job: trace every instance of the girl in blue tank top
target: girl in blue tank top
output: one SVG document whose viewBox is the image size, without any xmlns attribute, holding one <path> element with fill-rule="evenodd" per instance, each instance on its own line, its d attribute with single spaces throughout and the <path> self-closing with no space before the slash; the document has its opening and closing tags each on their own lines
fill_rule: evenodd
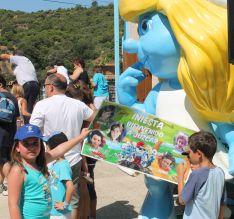
<svg viewBox="0 0 234 219">
<path fill-rule="evenodd" d="M 51 196 L 48 181 L 49 172 L 48 174 L 47 163 L 48 163 L 63 155 L 74 146 L 82 141 L 90 131 L 87 129 L 83 129 L 80 135 L 68 141 L 61 144 L 54 149 L 47 152 L 46 153 L 42 141 L 42 135 L 40 130 L 36 125 L 27 124 L 18 129 L 15 136 L 15 142 L 13 147 L 11 156 L 13 164 L 8 179 L 8 202 L 11 219 L 49 219 L 51 207 Z"/>
</svg>

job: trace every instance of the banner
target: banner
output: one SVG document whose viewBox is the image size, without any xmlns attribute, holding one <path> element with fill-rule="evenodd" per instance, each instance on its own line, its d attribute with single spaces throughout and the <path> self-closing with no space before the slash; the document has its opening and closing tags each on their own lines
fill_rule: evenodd
<svg viewBox="0 0 234 219">
<path fill-rule="evenodd" d="M 150 175 L 173 183 L 177 183 L 176 176 L 176 166 L 182 162 L 186 162 L 186 156 L 180 154 L 188 149 L 188 138 L 194 131 L 163 120 L 145 112 L 115 103 L 105 101 L 102 105 L 90 127 L 92 130 L 88 137 L 84 141 L 82 151 L 83 155 L 114 164 L 120 165 L 148 175 Z"/>
</svg>

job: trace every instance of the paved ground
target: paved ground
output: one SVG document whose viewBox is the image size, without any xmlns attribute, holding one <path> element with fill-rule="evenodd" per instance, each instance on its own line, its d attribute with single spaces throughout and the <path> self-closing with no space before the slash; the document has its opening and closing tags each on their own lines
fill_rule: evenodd
<svg viewBox="0 0 234 219">
<path fill-rule="evenodd" d="M 115 166 L 110 165 L 99 161 L 96 168 L 95 173 L 96 188 L 98 197 L 98 207 L 97 213 L 98 219 L 130 219 L 137 218 L 140 208 L 142 204 L 147 191 L 144 183 L 143 174 L 136 177 L 132 177 L 128 175 Z"/>
</svg>

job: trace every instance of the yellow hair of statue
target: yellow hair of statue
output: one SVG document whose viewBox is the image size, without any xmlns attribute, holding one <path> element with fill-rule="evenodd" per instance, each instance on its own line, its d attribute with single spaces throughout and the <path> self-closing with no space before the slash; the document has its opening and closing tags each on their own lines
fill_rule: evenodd
<svg viewBox="0 0 234 219">
<path fill-rule="evenodd" d="M 193 106 L 205 120 L 210 121 L 234 122 L 234 66 L 228 63 L 227 21 L 227 10 L 206 0 L 120 0 L 120 15 L 127 21 L 138 22 L 139 16 L 147 12 L 156 11 L 163 13 L 167 16 L 175 36 L 181 47 L 181 55 L 178 70 L 178 77 L 181 84 L 189 98 L 192 102 Z"/>
</svg>

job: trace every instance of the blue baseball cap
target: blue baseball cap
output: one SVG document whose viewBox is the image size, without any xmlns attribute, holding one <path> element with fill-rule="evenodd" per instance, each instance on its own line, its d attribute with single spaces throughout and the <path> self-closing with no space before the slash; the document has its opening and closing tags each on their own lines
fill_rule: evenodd
<svg viewBox="0 0 234 219">
<path fill-rule="evenodd" d="M 55 131 L 53 132 L 49 135 L 43 136 L 43 140 L 44 142 L 48 142 L 51 137 L 52 139 L 52 137 L 61 133 L 60 131 Z"/>
<path fill-rule="evenodd" d="M 15 135 L 14 139 L 17 140 L 21 141 L 25 139 L 34 137 L 37 138 L 42 139 L 42 134 L 40 128 L 38 126 L 29 124 L 27 124 L 22 126 L 17 130 L 17 131 Z"/>
</svg>

